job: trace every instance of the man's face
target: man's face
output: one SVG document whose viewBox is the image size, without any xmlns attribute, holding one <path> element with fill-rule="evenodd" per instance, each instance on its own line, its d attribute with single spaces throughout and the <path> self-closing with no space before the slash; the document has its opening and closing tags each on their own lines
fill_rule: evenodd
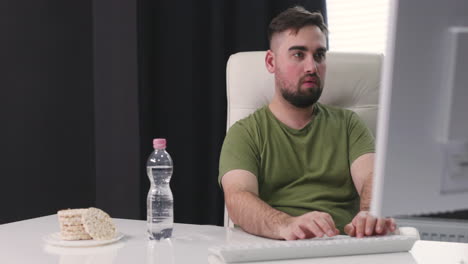
<svg viewBox="0 0 468 264">
<path fill-rule="evenodd" d="M 326 50 L 326 37 L 318 27 L 311 25 L 300 29 L 297 34 L 290 30 L 274 35 L 272 40 L 271 47 L 267 54 L 266 60 L 267 68 L 270 72 L 275 74 L 275 83 L 284 99 L 296 107 L 301 108 L 305 108 L 310 106 L 317 102 L 321 94 L 323 88 L 326 69 L 326 62 L 325 58 Z"/>
</svg>

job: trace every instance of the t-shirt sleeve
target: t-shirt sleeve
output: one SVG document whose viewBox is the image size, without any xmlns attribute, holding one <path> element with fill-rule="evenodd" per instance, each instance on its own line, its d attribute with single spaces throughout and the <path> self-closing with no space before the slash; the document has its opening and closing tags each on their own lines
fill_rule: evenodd
<svg viewBox="0 0 468 264">
<path fill-rule="evenodd" d="M 371 132 L 364 122 L 362 121 L 356 113 L 352 112 L 349 121 L 348 125 L 349 153 L 348 158 L 349 156 L 349 164 L 351 164 L 360 156 L 367 153 L 371 153 L 375 152 L 375 147 L 374 138 Z"/>
<path fill-rule="evenodd" d="M 256 176 L 258 176 L 259 160 L 259 153 L 253 136 L 244 124 L 237 121 L 229 130 L 225 137 L 220 156 L 218 182 L 221 186 L 221 180 L 224 175 L 231 170 L 240 169 L 246 170 L 252 173 Z"/>
</svg>

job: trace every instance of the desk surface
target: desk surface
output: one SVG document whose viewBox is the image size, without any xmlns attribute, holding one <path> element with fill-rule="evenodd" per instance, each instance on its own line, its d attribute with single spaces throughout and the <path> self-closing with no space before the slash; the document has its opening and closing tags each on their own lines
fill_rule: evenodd
<svg viewBox="0 0 468 264">
<path fill-rule="evenodd" d="M 84 263 L 88 264 L 149 263 L 177 264 L 182 263 L 209 263 L 207 247 L 224 243 L 228 243 L 264 241 L 265 239 L 247 234 L 241 230 L 215 226 L 201 225 L 175 224 L 173 238 L 161 242 L 149 241 L 146 234 L 146 222 L 137 220 L 115 219 L 114 220 L 119 231 L 126 235 L 120 242 L 104 246 L 87 248 L 63 248 L 46 245 L 43 241 L 44 236 L 59 231 L 57 215 L 49 216 L 0 225 L 0 258 L 2 264 L 19 263 L 49 263 L 72 264 Z M 280 264 L 289 263 L 306 263 L 311 264 L 318 263 L 327 264 L 350 263 L 373 264 L 377 263 L 422 264 L 441 264 L 468 264 L 468 244 L 460 243 L 425 241 L 418 241 L 410 252 L 401 253 L 354 256 L 313 259 L 294 260 L 267 262 Z"/>
</svg>

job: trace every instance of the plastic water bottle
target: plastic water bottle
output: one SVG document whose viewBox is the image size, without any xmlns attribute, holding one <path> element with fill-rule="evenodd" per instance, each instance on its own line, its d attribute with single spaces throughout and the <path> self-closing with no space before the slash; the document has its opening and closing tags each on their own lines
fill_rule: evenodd
<svg viewBox="0 0 468 264">
<path fill-rule="evenodd" d="M 150 240 L 158 240 L 171 237 L 173 228 L 173 196 L 169 185 L 173 170 L 173 163 L 169 153 L 165 150 L 166 146 L 166 140 L 162 138 L 153 139 L 153 144 L 154 150 L 149 157 L 147 161 L 147 173 L 151 184 L 147 199 L 147 226 Z"/>
</svg>

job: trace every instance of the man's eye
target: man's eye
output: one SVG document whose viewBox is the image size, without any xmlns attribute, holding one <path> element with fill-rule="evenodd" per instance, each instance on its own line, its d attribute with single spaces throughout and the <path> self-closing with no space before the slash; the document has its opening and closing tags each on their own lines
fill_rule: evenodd
<svg viewBox="0 0 468 264">
<path fill-rule="evenodd" d="M 320 62 L 324 60 L 325 58 L 325 53 L 316 53 L 318 54 L 314 54 L 314 59 L 318 62 Z"/>
<path fill-rule="evenodd" d="M 298 53 L 294 53 L 293 56 L 297 58 L 303 58 L 304 57 L 303 53 L 299 52 Z"/>
</svg>

